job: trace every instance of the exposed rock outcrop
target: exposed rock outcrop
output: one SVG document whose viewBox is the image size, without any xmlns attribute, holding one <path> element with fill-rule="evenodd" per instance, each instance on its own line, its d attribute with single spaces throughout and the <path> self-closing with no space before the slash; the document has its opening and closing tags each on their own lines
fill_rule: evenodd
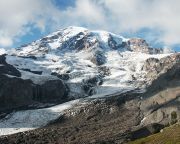
<svg viewBox="0 0 180 144">
<path fill-rule="evenodd" d="M 51 103 L 61 103 L 68 100 L 67 96 L 68 92 L 68 91 L 64 83 L 60 79 L 58 80 L 49 80 L 42 84 L 41 85 L 35 84 L 30 80 L 27 80 L 21 79 L 21 73 L 16 68 L 9 64 L 7 64 L 5 55 L 1 55 L 3 56 L 0 56 L 0 112 L 18 108 L 27 106 L 32 104 L 36 102 Z"/>
<path fill-rule="evenodd" d="M 179 71 L 180 65 L 180 54 L 178 53 L 176 54 L 175 54 L 165 57 L 161 59 L 160 60 L 155 58 L 151 58 L 147 59 L 142 67 L 142 71 L 143 70 L 147 72 L 146 79 L 147 77 L 147 81 L 151 82 L 156 79 L 161 75 L 165 73 L 167 74 L 167 78 L 168 76 L 170 80 L 172 76 L 176 78 L 176 76 L 177 78 L 179 74 L 180 76 L 180 69 Z"/>
<path fill-rule="evenodd" d="M 144 124 L 155 123 L 160 123 L 164 125 L 166 125 L 172 121 L 171 116 L 171 112 L 175 112 L 178 120 L 180 117 L 180 104 L 179 106 L 180 100 L 180 54 L 174 54 L 174 55 L 164 58 L 159 61 L 157 61 L 154 63 L 152 62 L 151 68 L 155 68 L 154 69 L 150 69 L 147 67 L 149 71 L 148 76 L 153 80 L 151 84 L 147 89 L 147 92 L 142 95 L 141 108 L 144 114 L 145 119 L 143 121 Z"/>
<path fill-rule="evenodd" d="M 9 75 L 19 77 L 21 76 L 21 73 L 14 67 L 6 62 L 6 55 L 4 54 L 5 55 L 0 55 L 0 74 L 3 75 L 1 74 L 5 75 Z"/>
<path fill-rule="evenodd" d="M 129 50 L 136 52 L 140 52 L 150 54 L 155 54 L 162 53 L 162 49 L 151 48 L 148 44 L 144 39 L 136 38 L 132 38 L 127 41 L 127 46 Z"/>
</svg>

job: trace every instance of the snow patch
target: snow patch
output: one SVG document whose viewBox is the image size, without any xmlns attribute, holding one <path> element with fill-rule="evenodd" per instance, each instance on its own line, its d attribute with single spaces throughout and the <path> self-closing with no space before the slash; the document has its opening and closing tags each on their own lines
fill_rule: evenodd
<svg viewBox="0 0 180 144">
<path fill-rule="evenodd" d="M 0 120 L 0 135 L 8 135 L 20 132 L 31 130 L 44 126 L 50 122 L 58 118 L 63 114 L 65 110 L 69 109 L 79 102 L 79 100 L 75 100 L 73 101 L 72 101 L 62 104 L 48 108 L 32 110 L 20 111 L 9 114 L 4 118 Z"/>
</svg>

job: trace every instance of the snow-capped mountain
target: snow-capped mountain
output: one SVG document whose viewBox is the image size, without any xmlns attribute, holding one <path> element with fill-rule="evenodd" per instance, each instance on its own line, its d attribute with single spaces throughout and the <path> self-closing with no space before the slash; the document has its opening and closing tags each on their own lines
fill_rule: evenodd
<svg viewBox="0 0 180 144">
<path fill-rule="evenodd" d="M 141 70 L 145 60 L 152 57 L 160 59 L 170 54 L 160 54 L 161 50 L 150 48 L 144 39 L 126 39 L 121 36 L 116 35 L 109 32 L 101 31 L 91 31 L 87 29 L 79 27 L 69 27 L 67 28 L 56 32 L 32 43 L 10 52 L 10 55 L 6 56 L 7 63 L 12 65 L 20 71 L 22 79 L 30 79 L 36 84 L 40 83 L 45 79 L 62 79 L 69 86 L 69 95 L 75 97 L 83 97 L 96 94 L 104 94 L 130 90 L 137 88 L 146 80 L 145 77 L 146 72 Z"/>
<path fill-rule="evenodd" d="M 144 93 L 151 87 L 154 81 L 164 74 L 168 73 L 174 66 L 179 65 L 180 59 L 179 53 L 169 53 L 163 54 L 162 49 L 151 48 L 145 40 L 137 38 L 127 38 L 105 31 L 94 31 L 79 27 L 69 27 L 53 33 L 41 39 L 13 50 L 4 51 L 0 49 L 0 111 L 2 116 L 13 109 L 26 108 L 24 109 L 33 108 L 49 107 L 52 104 L 64 103 L 64 104 L 43 109 L 18 112 L 6 116 L 4 119 L 0 120 L 0 127 L 4 127 L 0 131 L 0 135 L 9 134 L 17 132 L 40 127 L 45 125 L 49 122 L 56 119 L 62 114 L 64 110 L 80 103 L 86 105 L 90 99 L 114 96 L 119 96 L 127 92 Z M 28 128 L 14 128 L 8 129 L 8 127 L 20 127 L 21 123 L 28 126 Z M 76 99 L 78 99 L 65 104 L 64 102 Z M 86 102 L 83 101 L 85 97 Z M 37 115 L 43 115 L 40 117 Z"/>
</svg>

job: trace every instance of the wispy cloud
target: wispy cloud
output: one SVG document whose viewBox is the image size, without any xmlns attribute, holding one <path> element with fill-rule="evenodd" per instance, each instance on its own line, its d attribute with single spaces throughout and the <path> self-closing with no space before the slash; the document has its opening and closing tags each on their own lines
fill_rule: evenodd
<svg viewBox="0 0 180 144">
<path fill-rule="evenodd" d="M 56 8 L 50 0 L 1 0 L 0 3 L 0 45 L 3 46 L 11 46 L 16 39 L 21 36 L 25 35 L 31 31 L 32 27 L 36 27 L 42 30 L 44 30 L 46 25 L 47 20 L 50 18 L 53 13 L 53 12 L 57 11 Z"/>
<path fill-rule="evenodd" d="M 76 0 L 72 5 L 68 5 L 68 7 L 61 9 L 62 8 L 55 5 L 56 4 L 61 5 L 61 1 L 49 0 L 2 0 L 0 3 L 0 45 L 5 46 L 12 45 L 15 39 L 30 32 L 33 26 L 34 27 L 38 28 L 42 31 L 53 30 L 72 25 L 84 26 L 93 29 L 102 29 L 110 31 L 117 33 L 136 33 L 145 29 L 151 30 L 150 33 L 144 34 L 145 38 L 148 39 L 163 43 L 169 46 L 180 44 L 180 8 L 179 10 L 180 0 L 113 0 Z"/>
</svg>

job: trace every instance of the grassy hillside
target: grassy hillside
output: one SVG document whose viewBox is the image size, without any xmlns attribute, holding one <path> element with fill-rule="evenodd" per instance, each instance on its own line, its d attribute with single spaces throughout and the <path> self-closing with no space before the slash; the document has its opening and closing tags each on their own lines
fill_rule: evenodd
<svg viewBox="0 0 180 144">
<path fill-rule="evenodd" d="M 174 125 L 173 125 L 164 129 L 163 128 L 163 132 L 158 133 L 145 138 L 139 139 L 135 141 L 128 143 L 131 144 L 180 144 L 180 124 L 176 124 Z"/>
</svg>

